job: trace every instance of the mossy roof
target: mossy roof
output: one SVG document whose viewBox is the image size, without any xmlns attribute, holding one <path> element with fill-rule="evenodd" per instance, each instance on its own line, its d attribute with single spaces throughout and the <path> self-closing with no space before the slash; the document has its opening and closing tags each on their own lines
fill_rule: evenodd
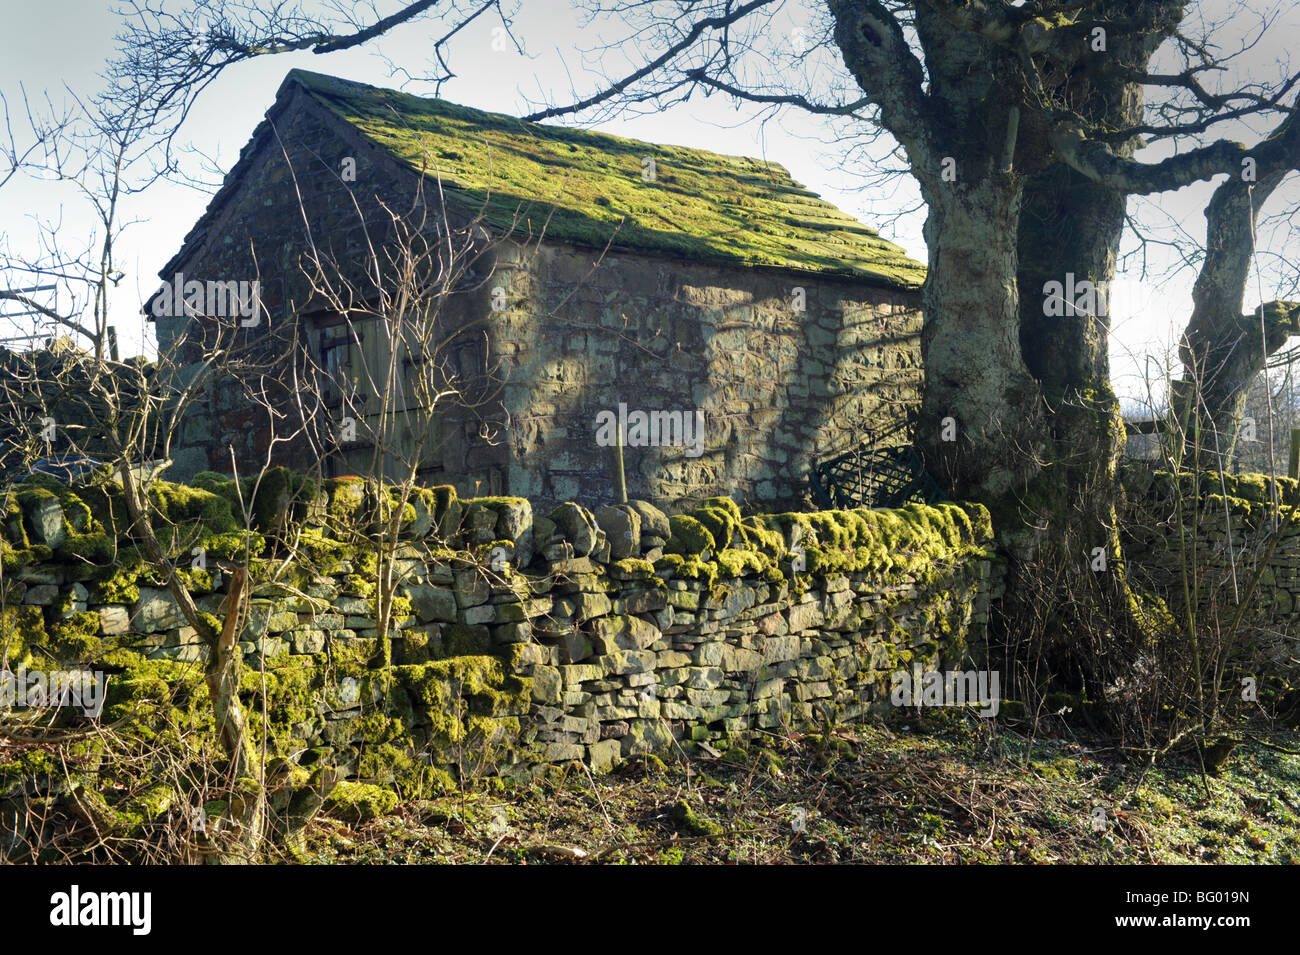
<svg viewBox="0 0 1300 955">
<path fill-rule="evenodd" d="M 918 288 L 924 277 L 924 266 L 906 256 L 903 250 L 794 181 L 786 169 L 776 163 L 676 146 L 656 145 L 592 131 L 541 124 L 301 70 L 292 70 L 284 83 L 300 85 L 327 109 L 405 163 L 439 177 L 446 195 L 473 210 L 482 209 L 489 223 L 535 236 L 544 229 L 549 238 L 601 249 L 612 239 L 614 248 L 700 260 L 835 274 L 900 288 Z M 643 181 L 643 159 L 654 158 L 655 182 Z"/>
</svg>

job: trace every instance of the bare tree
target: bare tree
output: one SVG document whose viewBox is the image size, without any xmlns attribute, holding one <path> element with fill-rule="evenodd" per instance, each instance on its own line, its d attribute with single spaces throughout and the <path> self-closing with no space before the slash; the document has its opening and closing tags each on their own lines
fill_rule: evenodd
<svg viewBox="0 0 1300 955">
<path fill-rule="evenodd" d="M 1244 8 L 1216 23 L 1194 15 L 1185 0 L 1047 0 L 1027 4 L 877 0 L 809 4 L 799 25 L 811 40 L 794 53 L 777 0 L 635 3 L 594 0 L 581 4 L 593 20 L 617 31 L 607 50 L 630 54 L 634 65 L 529 116 L 533 119 L 661 107 L 699 94 L 720 93 L 746 103 L 825 114 L 859 126 L 866 137 L 884 129 L 899 145 L 929 211 L 925 234 L 930 260 L 923 296 L 926 321 L 921 344 L 927 379 L 917 440 L 952 494 L 989 503 L 1013 555 L 1053 550 L 1063 566 L 1080 563 L 1098 545 L 1119 556 L 1116 468 L 1123 444 L 1117 403 L 1109 381 L 1105 290 L 1114 274 L 1129 196 L 1163 192 L 1219 175 L 1240 176 L 1244 159 L 1267 171 L 1286 168 L 1292 154 L 1288 135 L 1276 135 L 1249 147 L 1213 134 L 1248 117 L 1289 117 L 1300 76 L 1283 70 L 1261 80 L 1227 70 L 1272 26 L 1264 15 L 1241 52 L 1223 54 L 1212 41 L 1226 24 L 1249 22 L 1257 15 Z M 290 48 L 327 52 L 339 43 L 370 42 L 393 26 L 444 12 L 422 3 L 397 4 L 393 14 L 354 24 L 329 13 L 290 18 L 270 4 L 240 4 L 237 31 L 223 2 L 197 2 L 184 22 L 142 10 L 128 30 L 139 64 L 181 70 L 189 60 L 177 52 L 195 42 L 204 68 L 212 72 L 240 59 Z M 1093 595 L 1103 615 L 1137 627 L 1121 561 Z M 450 9 L 437 27 L 433 81 L 449 76 L 447 44 L 471 15 L 499 8 Z M 813 59 L 828 70 L 774 72 L 773 65 Z M 1147 143 L 1172 147 L 1164 157 L 1144 162 L 1137 155 Z M 945 418 L 958 423 L 959 440 L 943 441 Z M 1015 579 L 1008 592 L 1014 595 L 1036 581 Z M 1096 621 L 1062 621 L 1063 633 Z"/>
</svg>

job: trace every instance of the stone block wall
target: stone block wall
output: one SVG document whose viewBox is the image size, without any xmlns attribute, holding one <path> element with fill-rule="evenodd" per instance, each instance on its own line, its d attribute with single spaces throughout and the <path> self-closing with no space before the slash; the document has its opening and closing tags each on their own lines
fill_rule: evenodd
<svg viewBox="0 0 1300 955">
<path fill-rule="evenodd" d="M 1139 581 L 1165 598 L 1171 611 L 1181 620 L 1187 603 L 1183 588 L 1183 569 L 1197 582 L 1196 613 L 1203 627 L 1226 630 L 1237 614 L 1238 602 L 1244 602 L 1242 652 L 1256 653 L 1258 662 L 1274 664 L 1274 673 L 1297 673 L 1295 661 L 1300 654 L 1300 514 L 1300 483 L 1293 479 L 1255 474 L 1221 474 L 1181 475 L 1177 485 L 1171 475 L 1134 463 L 1129 465 L 1124 476 L 1129 498 L 1124 527 L 1125 556 Z"/>
<path fill-rule="evenodd" d="M 888 703 L 889 674 L 917 662 L 927 669 L 959 666 L 987 623 L 992 531 L 983 507 L 951 505 L 743 517 L 730 499 L 714 499 L 673 518 L 644 502 L 594 511 L 567 502 L 540 516 L 521 498 L 460 499 L 448 488 L 419 493 L 409 509 L 396 565 L 400 578 L 389 640 L 377 630 L 374 556 L 356 508 L 363 482 L 338 479 L 271 510 L 254 541 L 252 598 L 239 632 L 245 706 L 268 715 L 270 752 L 303 765 L 334 764 L 348 776 L 411 796 L 471 773 L 527 774 L 576 759 L 599 771 L 635 755 L 719 744 L 753 733 L 858 718 Z M 128 540 L 104 532 L 116 513 L 113 490 L 73 492 L 47 482 L 23 487 L 5 499 L 3 644 L 8 667 L 83 666 L 107 673 L 109 720 L 170 698 L 165 687 L 191 686 L 188 706 L 202 716 L 204 646 L 153 568 L 139 561 Z M 180 554 L 196 542 L 210 554 L 208 569 L 181 571 L 201 610 L 217 623 L 225 613 L 230 563 L 229 485 L 214 476 L 200 480 L 208 490 L 162 485 L 158 493 L 169 519 L 194 535 L 174 540 Z M 300 555 L 287 570 L 275 552 L 291 536 L 299 541 Z M 290 535 L 283 513 L 305 513 L 306 531 Z"/>
<path fill-rule="evenodd" d="M 861 446 L 871 432 L 901 431 L 905 443 L 920 396 L 920 310 L 916 293 L 815 273 L 734 268 L 623 253 L 603 255 L 557 244 L 513 256 L 499 271 L 513 306 L 499 315 L 493 330 L 493 352 L 500 358 L 510 427 L 506 432 L 507 492 L 550 505 L 565 500 L 610 500 L 614 491 L 609 449 L 598 443 L 598 416 L 604 413 L 700 413 L 704 436 L 698 448 L 641 444 L 631 427 L 624 456 L 628 494 L 664 504 L 727 493 L 766 509 L 802 507 L 813 463 Z"/>
</svg>

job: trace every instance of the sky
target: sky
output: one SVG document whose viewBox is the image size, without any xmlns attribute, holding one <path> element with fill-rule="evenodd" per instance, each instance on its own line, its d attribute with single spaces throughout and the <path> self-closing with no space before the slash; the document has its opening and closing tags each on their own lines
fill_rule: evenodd
<svg viewBox="0 0 1300 955">
<path fill-rule="evenodd" d="M 890 192 L 862 189 L 863 156 L 847 159 L 820 119 L 794 111 L 764 122 L 719 96 L 697 99 L 658 113 L 622 116 L 596 126 L 603 131 L 649 141 L 760 157 L 783 164 L 801 183 L 875 228 L 924 262 L 923 210 L 892 218 L 883 212 L 917 206 L 917 191 L 909 178 L 896 182 Z M 521 115 L 543 101 L 563 101 L 572 87 L 591 90 L 597 79 L 585 73 L 582 49 L 596 45 L 598 34 L 580 24 L 566 0 L 525 0 L 514 30 L 526 48 L 523 56 L 493 32 L 497 24 L 484 18 L 464 30 L 452 50 L 457 77 L 442 87 L 442 97 L 481 109 Z M 120 23 L 111 3 L 93 0 L 0 0 L 0 87 L 13 113 L 20 113 L 23 93 L 38 105 L 47 98 L 56 108 L 97 91 Z M 298 67 L 383 86 L 400 86 L 405 78 L 392 76 L 392 63 L 417 73 L 427 62 L 429 25 L 414 24 L 395 33 L 380 46 L 320 56 L 302 53 L 265 57 L 234 66 L 205 91 L 181 132 L 180 142 L 224 171 L 230 169 L 289 69 Z M 1185 268 L 1157 281 L 1175 260 L 1168 246 L 1147 244 L 1144 256 L 1131 238 L 1124 249 L 1135 253 L 1112 287 L 1112 375 L 1117 392 L 1130 401 L 1146 393 L 1145 381 L 1165 362 L 1191 311 L 1192 270 Z M 110 307 L 124 353 L 149 353 L 153 344 L 139 305 L 159 284 L 158 273 L 206 207 L 209 192 L 165 181 L 128 200 L 124 208 L 130 222 L 115 251 L 123 274 Z M 85 244 L 96 234 L 91 208 L 63 183 L 36 182 L 23 178 L 0 188 L 0 240 L 10 254 L 39 251 L 39 221 L 58 223 L 60 243 Z M 1244 74 L 1271 75 L 1300 35 L 1300 5 L 1290 0 L 1247 0 L 1247 6 L 1280 16 L 1264 42 L 1230 65 L 1222 81 L 1232 82 Z M 1203 184 L 1133 203 L 1129 212 L 1164 237 L 1178 230 L 1203 239 L 1205 203 L 1213 186 Z M 1297 255 L 1290 231 L 1260 230 L 1262 278 L 1247 291 L 1247 307 L 1280 295 L 1278 274 L 1295 279 Z M 1300 200 L 1294 176 L 1275 196 L 1267 212 Z M 1241 6 L 1239 0 L 1206 0 L 1200 5 L 1210 17 Z M 1247 143 L 1255 135 L 1247 128 L 1233 133 Z M 0 338 L 14 333 L 8 323 L 0 320 Z M 15 134 L 21 138 L 21 114 L 12 118 Z M 1222 43 L 1230 48 L 1238 35 L 1225 32 Z M 1160 158 L 1159 149 L 1151 149 L 1141 159 Z"/>
</svg>

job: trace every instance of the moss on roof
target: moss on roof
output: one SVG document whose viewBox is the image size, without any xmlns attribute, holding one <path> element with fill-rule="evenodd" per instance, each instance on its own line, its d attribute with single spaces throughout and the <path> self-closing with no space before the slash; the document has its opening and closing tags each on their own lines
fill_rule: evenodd
<svg viewBox="0 0 1300 955">
<path fill-rule="evenodd" d="M 445 193 L 476 210 L 482 208 L 490 224 L 537 236 L 544 228 L 549 237 L 600 249 L 614 236 L 614 247 L 656 252 L 673 256 L 846 275 L 897 287 L 918 288 L 924 277 L 924 266 L 908 258 L 903 250 L 798 184 L 776 163 L 673 146 L 656 145 L 591 131 L 540 124 L 295 69 L 287 77 L 370 139 L 413 167 L 440 176 Z M 644 157 L 654 158 L 656 182 L 642 179 Z"/>
</svg>

